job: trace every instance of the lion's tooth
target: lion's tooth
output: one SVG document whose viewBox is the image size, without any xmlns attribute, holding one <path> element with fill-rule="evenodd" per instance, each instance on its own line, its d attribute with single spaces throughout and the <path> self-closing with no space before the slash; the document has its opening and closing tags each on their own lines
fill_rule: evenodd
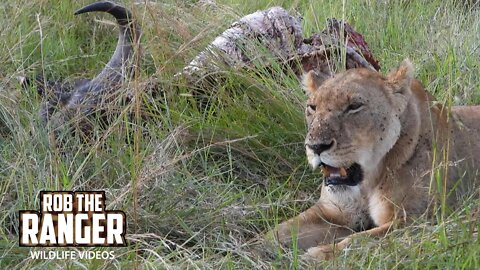
<svg viewBox="0 0 480 270">
<path fill-rule="evenodd" d="M 343 167 L 341 167 L 340 170 L 340 176 L 342 177 L 346 177 L 347 176 L 347 172 L 345 168 Z"/>
<path fill-rule="evenodd" d="M 326 166 L 322 166 L 321 171 L 322 169 L 322 174 L 326 177 L 330 177 L 330 172 Z"/>
<path fill-rule="evenodd" d="M 330 176 L 333 177 L 341 177 L 339 173 L 338 172 L 334 172 L 333 174 L 332 172 Z"/>
</svg>

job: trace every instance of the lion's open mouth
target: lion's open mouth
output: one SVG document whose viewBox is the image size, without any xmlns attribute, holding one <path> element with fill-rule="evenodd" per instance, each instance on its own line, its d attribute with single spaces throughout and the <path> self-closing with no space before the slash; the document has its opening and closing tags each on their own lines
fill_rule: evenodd
<svg viewBox="0 0 480 270">
<path fill-rule="evenodd" d="M 356 163 L 347 168 L 342 167 L 338 168 L 330 166 L 324 163 L 321 163 L 322 168 L 322 172 L 324 176 L 324 182 L 326 186 L 333 185 L 343 185 L 354 186 L 359 184 L 363 179 L 363 173 L 360 165 Z"/>
</svg>

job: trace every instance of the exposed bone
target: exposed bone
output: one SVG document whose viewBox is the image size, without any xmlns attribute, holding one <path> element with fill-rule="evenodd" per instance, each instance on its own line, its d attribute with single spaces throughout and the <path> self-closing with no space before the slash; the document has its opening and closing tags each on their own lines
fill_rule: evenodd
<svg viewBox="0 0 480 270">
<path fill-rule="evenodd" d="M 188 77 L 192 80 L 200 77 L 206 72 L 217 70 L 226 64 L 233 67 L 252 67 L 252 57 L 261 57 L 255 47 L 252 43 L 254 40 L 265 45 L 278 59 L 290 59 L 301 47 L 303 43 L 303 37 L 300 19 L 292 16 L 285 10 L 280 7 L 272 7 L 270 9 L 256 12 L 248 15 L 235 22 L 200 53 L 184 68 L 182 74 Z"/>
<path fill-rule="evenodd" d="M 313 70 L 331 76 L 336 69 L 335 64 L 331 59 L 334 55 L 339 53 L 342 46 L 346 48 L 347 59 L 345 68 L 365 67 L 374 70 L 379 70 L 380 67 L 369 50 L 368 46 L 361 35 L 354 31 L 352 27 L 335 19 L 328 20 L 328 26 L 323 32 L 304 39 L 301 24 L 301 18 L 290 15 L 287 11 L 280 7 L 274 7 L 269 9 L 253 13 L 242 18 L 233 24 L 200 53 L 185 67 L 180 75 L 186 76 L 191 85 L 205 85 L 201 83 L 207 76 L 221 70 L 225 65 L 236 68 L 254 68 L 252 59 L 264 59 L 266 55 L 259 55 L 258 45 L 262 45 L 275 57 L 277 61 L 290 66 L 299 77 L 303 72 Z M 256 61 L 268 65 L 269 59 L 265 61 Z"/>
</svg>

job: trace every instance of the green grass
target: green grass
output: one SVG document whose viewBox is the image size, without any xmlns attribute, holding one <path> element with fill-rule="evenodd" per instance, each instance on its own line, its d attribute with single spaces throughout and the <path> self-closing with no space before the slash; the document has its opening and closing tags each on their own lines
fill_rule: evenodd
<svg viewBox="0 0 480 270">
<path fill-rule="evenodd" d="M 136 4 L 129 1 L 124 4 L 133 9 L 143 28 L 143 63 L 141 77 L 130 87 L 137 92 L 150 80 L 159 85 L 157 93 L 141 92 L 138 101 L 148 118 L 135 119 L 135 103 L 116 108 L 121 112 L 106 129 L 96 125 L 92 137 L 87 144 L 75 137 L 71 138 L 60 148 L 54 146 L 37 114 L 41 101 L 32 91 L 23 91 L 15 80 L 16 75 L 43 74 L 52 79 L 94 76 L 109 58 L 115 45 L 115 34 L 108 15 L 94 14 L 73 16 L 73 11 L 92 1 L 4 0 L 0 5 L 0 144 L 0 269 L 110 268 L 169 269 L 210 269 L 297 268 L 303 265 L 296 250 L 274 252 L 268 256 L 257 250 L 253 241 L 278 223 L 299 212 L 318 200 L 320 179 L 318 172 L 311 172 L 306 163 L 303 145 L 305 130 L 303 115 L 305 97 L 296 78 L 274 66 L 273 75 L 267 72 L 226 71 L 226 81 L 216 92 L 207 111 L 198 110 L 187 89 L 172 77 L 217 35 L 237 18 L 260 9 L 280 5 L 295 14 L 302 15 L 305 35 L 321 31 L 329 17 L 344 18 L 362 33 L 386 72 L 408 56 L 415 64 L 418 77 L 430 92 L 442 101 L 452 101 L 456 104 L 480 104 L 480 8 L 470 9 L 452 1 L 311 1 L 301 0 L 257 1 L 219 0 L 215 6 L 202 5 L 196 1 L 170 0 Z M 123 209 L 127 214 L 129 247 L 115 249 L 116 260 L 45 261 L 29 259 L 28 248 L 18 248 L 18 210 L 37 208 L 39 190 L 106 190 L 109 209 Z M 480 267 L 479 221 L 468 218 L 479 209 L 477 200 L 436 223 L 423 219 L 382 239 L 360 239 L 336 260 L 324 263 L 324 267 L 354 269 L 475 269 Z"/>
</svg>

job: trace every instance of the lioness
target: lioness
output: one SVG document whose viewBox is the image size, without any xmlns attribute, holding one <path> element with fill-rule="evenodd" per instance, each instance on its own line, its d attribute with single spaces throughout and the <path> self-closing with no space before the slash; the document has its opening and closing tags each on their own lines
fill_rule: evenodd
<svg viewBox="0 0 480 270">
<path fill-rule="evenodd" d="M 294 218 L 280 224 L 274 231 L 274 235 L 281 243 L 289 244 L 295 236 L 298 248 L 307 249 L 306 256 L 316 259 L 329 259 L 338 251 L 349 245 L 353 235 L 382 235 L 388 232 L 394 222 L 404 221 L 427 212 L 432 212 L 432 203 L 446 198 L 446 205 L 453 206 L 475 188 L 474 184 L 480 164 L 480 106 L 468 106 L 452 107 L 450 112 L 447 107 L 432 103 L 433 99 L 414 77 L 414 69 L 410 61 L 404 60 L 398 69 L 385 76 L 369 69 L 352 69 L 330 78 L 322 78 L 311 71 L 304 76 L 303 83 L 309 95 L 306 111 L 308 130 L 305 141 L 306 151 L 309 163 L 315 169 L 321 165 L 324 177 L 319 201 L 313 206 Z M 444 183 L 438 184 L 432 175 L 434 171 L 438 172 Z"/>
</svg>

